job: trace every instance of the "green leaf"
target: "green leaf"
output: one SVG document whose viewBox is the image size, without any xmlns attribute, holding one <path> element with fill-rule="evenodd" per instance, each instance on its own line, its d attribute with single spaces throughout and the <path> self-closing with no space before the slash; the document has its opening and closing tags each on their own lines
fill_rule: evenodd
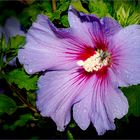
<svg viewBox="0 0 140 140">
<path fill-rule="evenodd" d="M 38 77 L 36 76 L 30 77 L 32 76 L 27 75 L 23 70 L 19 69 L 16 69 L 12 71 L 8 73 L 7 72 L 6 79 L 7 79 L 9 83 L 15 83 L 20 89 L 25 88 L 27 90 L 36 90 L 37 88 L 36 84 Z"/>
<path fill-rule="evenodd" d="M 58 10 L 52 13 L 50 12 L 44 12 L 44 14 L 48 16 L 48 18 L 52 21 L 56 19 L 59 20 L 60 18 L 61 11 L 58 11 Z"/>
<path fill-rule="evenodd" d="M 49 18 L 51 21 L 56 20 L 54 19 L 59 20 L 60 20 L 61 14 L 63 12 L 67 10 L 69 6 L 70 2 L 65 0 L 62 0 L 64 1 L 60 3 L 62 4 L 59 3 L 57 7 L 57 10 L 54 12 L 48 12 L 46 11 L 45 13 Z M 64 22 L 64 27 L 67 23 L 63 21 L 61 22 L 63 22 L 62 25 Z M 63 20 L 64 20 L 64 19 L 63 18 Z"/>
<path fill-rule="evenodd" d="M 70 128 L 72 128 L 76 127 L 76 123 L 75 122 L 71 122 L 69 125 Z"/>
<path fill-rule="evenodd" d="M 34 120 L 34 116 L 33 118 L 32 114 L 28 113 L 30 114 L 25 114 L 20 116 L 19 120 L 17 120 L 11 125 L 7 125 L 7 124 L 3 126 L 5 130 L 7 129 L 14 130 L 18 127 L 20 127 L 25 126 L 28 121 L 33 120 Z"/>
<path fill-rule="evenodd" d="M 140 85 L 135 85 L 137 86 L 131 86 L 127 88 L 122 88 L 122 90 L 127 98 L 129 103 L 129 110 L 128 115 L 133 114 L 135 116 L 140 116 Z"/>
<path fill-rule="evenodd" d="M 10 115 L 14 113 L 18 107 L 17 106 L 15 101 L 9 97 L 4 94 L 0 94 L 0 112 L 1 114 L 6 113 Z"/>
<path fill-rule="evenodd" d="M 68 1 L 63 0 L 65 1 L 61 2 L 60 7 L 59 5 L 58 11 L 62 12 L 67 10 L 69 7 L 70 2 Z"/>
<path fill-rule="evenodd" d="M 7 45 L 5 36 L 2 34 L 2 37 L 0 39 L 0 51 L 1 53 L 5 53 L 6 49 L 7 49 Z"/>
<path fill-rule="evenodd" d="M 72 6 L 77 10 L 81 12 L 89 14 L 87 13 L 89 13 L 82 5 L 81 1 L 79 0 L 72 0 L 71 3 Z"/>
<path fill-rule="evenodd" d="M 26 37 L 22 36 L 17 35 L 17 36 L 10 38 L 9 42 L 8 43 L 8 48 L 11 49 L 18 49 L 23 46 L 23 45 L 25 42 L 25 38 Z"/>
<path fill-rule="evenodd" d="M 126 26 L 127 24 L 127 20 L 130 14 L 130 7 L 127 9 L 125 9 L 124 5 L 121 5 L 117 12 L 117 19 L 122 26 Z"/>
<path fill-rule="evenodd" d="M 74 138 L 72 134 L 68 129 L 67 132 L 67 139 L 70 140 L 74 140 Z"/>
<path fill-rule="evenodd" d="M 6 54 L 6 58 L 8 62 L 14 58 L 16 55 L 17 57 L 17 55 L 19 48 L 20 48 L 24 45 L 25 41 L 25 37 L 23 36 L 16 35 L 18 36 L 10 38 L 10 40 L 8 42 L 7 50 Z"/>
<path fill-rule="evenodd" d="M 60 19 L 60 17 L 61 11 L 57 11 L 59 10 L 55 11 L 56 12 L 52 13 L 51 21 L 53 21 L 55 19 Z"/>
<path fill-rule="evenodd" d="M 119 1 L 115 0 L 114 2 L 114 6 L 116 17 L 116 18 L 121 25 L 123 26 L 127 26 L 131 24 L 136 24 L 140 23 L 140 10 L 139 6 L 136 5 L 135 1 L 124 1 L 126 0 Z"/>
<path fill-rule="evenodd" d="M 114 8 L 115 11 L 120 10 L 118 9 L 122 6 L 124 6 L 125 10 L 129 9 L 131 6 L 131 12 L 135 10 L 136 3 L 134 2 L 136 1 L 122 0 L 114 0 L 114 6 L 113 4 Z"/>
<path fill-rule="evenodd" d="M 140 24 L 140 13 L 139 15 L 140 11 L 140 5 L 136 5 L 138 6 L 133 6 L 133 13 L 132 11 L 127 21 L 127 25 L 134 24 Z M 134 9 L 134 7 L 135 7 L 135 8 Z"/>
<path fill-rule="evenodd" d="M 61 23 L 62 23 L 64 27 L 69 27 L 68 18 L 68 16 L 67 15 L 63 15 L 61 18 Z"/>
<path fill-rule="evenodd" d="M 51 12 L 44 12 L 44 15 L 48 16 L 48 17 L 52 22 L 54 20 L 53 15 L 53 13 Z"/>
<path fill-rule="evenodd" d="M 102 17 L 109 15 L 108 7 L 107 7 L 106 3 L 103 2 L 103 0 L 90 0 L 89 3 L 89 7 L 90 11 L 92 14 L 96 14 L 97 16 Z"/>
<path fill-rule="evenodd" d="M 0 72 L 3 67 L 4 63 L 4 60 L 3 62 L 4 59 L 3 58 L 5 54 L 7 49 L 7 45 L 6 40 L 4 35 L 2 33 L 2 37 L 0 39 Z"/>
</svg>

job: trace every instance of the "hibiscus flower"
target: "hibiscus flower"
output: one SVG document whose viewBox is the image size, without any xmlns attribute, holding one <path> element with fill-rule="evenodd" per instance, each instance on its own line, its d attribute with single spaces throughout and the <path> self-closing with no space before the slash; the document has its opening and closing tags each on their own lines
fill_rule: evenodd
<svg viewBox="0 0 140 140">
<path fill-rule="evenodd" d="M 38 82 L 37 103 L 37 107 L 43 117 L 44 116 L 50 117 L 55 121 L 58 130 L 63 131 L 70 121 L 71 119 L 71 112 L 75 121 L 82 130 L 86 130 L 91 122 L 96 129 L 99 135 L 104 134 L 106 130 L 115 130 L 114 118 L 121 119 L 128 111 L 128 103 L 126 98 L 118 87 L 122 87 L 140 83 L 140 25 L 131 25 L 125 28 L 123 28 L 113 19 L 106 17 L 100 19 L 94 15 L 90 15 L 79 12 L 70 7 L 68 14 L 68 17 L 70 28 L 66 29 L 58 29 L 52 24 L 46 16 L 42 15 L 38 15 L 36 22 L 34 22 L 32 26 L 28 31 L 26 44 L 24 48 L 19 50 L 18 57 L 21 64 L 23 64 L 27 73 L 32 74 L 37 72 L 44 71 L 44 75 L 39 78 Z"/>
</svg>

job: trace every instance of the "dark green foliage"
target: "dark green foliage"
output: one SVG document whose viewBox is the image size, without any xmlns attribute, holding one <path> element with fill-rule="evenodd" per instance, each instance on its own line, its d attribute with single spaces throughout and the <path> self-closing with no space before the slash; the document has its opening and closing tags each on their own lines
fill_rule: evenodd
<svg viewBox="0 0 140 140">
<path fill-rule="evenodd" d="M 21 16 L 22 18 L 21 17 L 21 22 L 25 27 L 29 27 L 33 21 L 35 21 L 36 18 L 38 13 L 40 13 L 39 7 L 37 5 L 33 5 L 30 7 L 28 7 L 24 9 L 20 15 L 19 19 Z"/>
<path fill-rule="evenodd" d="M 11 125 L 7 125 L 7 124 L 2 127 L 6 130 L 7 129 L 14 130 L 18 127 L 22 127 L 26 125 L 28 121 L 34 120 L 34 116 L 33 118 L 32 114 L 28 113 L 28 114 L 21 115 L 18 120 L 17 120 Z"/>
<path fill-rule="evenodd" d="M 0 114 L 6 113 L 10 115 L 12 115 L 16 110 L 18 108 L 15 101 L 9 97 L 5 95 L 0 93 Z"/>
<path fill-rule="evenodd" d="M 127 115 L 128 115 L 128 116 L 132 114 L 133 115 L 138 117 L 139 115 L 140 117 L 140 85 L 136 85 L 138 86 L 131 86 L 127 88 L 122 88 L 122 90 L 127 98 L 129 103 L 129 111 Z"/>
</svg>

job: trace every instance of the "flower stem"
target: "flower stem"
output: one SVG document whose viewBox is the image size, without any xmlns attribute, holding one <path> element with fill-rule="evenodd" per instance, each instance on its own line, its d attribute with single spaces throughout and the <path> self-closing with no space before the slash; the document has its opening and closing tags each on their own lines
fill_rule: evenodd
<svg viewBox="0 0 140 140">
<path fill-rule="evenodd" d="M 56 10 L 56 0 L 52 0 L 52 9 L 54 13 Z"/>
<path fill-rule="evenodd" d="M 29 108 L 30 109 L 35 112 L 37 112 L 36 108 L 32 107 L 34 106 L 32 105 L 26 101 L 22 95 L 20 93 L 14 86 L 10 84 L 10 86 L 11 90 L 15 92 L 18 96 L 20 100 L 24 105 L 24 106 Z"/>
</svg>

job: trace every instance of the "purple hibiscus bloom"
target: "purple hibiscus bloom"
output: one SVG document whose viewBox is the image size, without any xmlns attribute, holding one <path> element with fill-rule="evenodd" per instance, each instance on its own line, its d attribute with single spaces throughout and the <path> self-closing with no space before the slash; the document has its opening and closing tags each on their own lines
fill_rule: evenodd
<svg viewBox="0 0 140 140">
<path fill-rule="evenodd" d="M 128 103 L 126 98 L 118 87 L 131 85 L 140 83 L 140 25 L 131 25 L 125 28 L 123 28 L 113 19 L 105 17 L 101 19 L 95 16 L 81 13 L 70 7 L 68 14 L 68 17 L 70 28 L 66 29 L 58 29 L 49 21 L 47 17 L 43 15 L 39 15 L 37 19 L 27 33 L 27 40 L 25 48 L 19 50 L 18 56 L 20 63 L 24 65 L 25 70 L 30 74 L 33 74 L 40 71 L 48 70 L 44 75 L 40 77 L 38 82 L 37 107 L 43 117 L 44 116 L 50 117 L 55 121 L 58 130 L 63 131 L 70 121 L 71 119 L 71 109 L 72 111 L 74 120 L 82 130 L 86 130 L 91 122 L 92 122 L 98 133 L 100 135 L 104 134 L 106 130 L 115 130 L 114 118 L 121 119 L 128 111 Z"/>
</svg>

